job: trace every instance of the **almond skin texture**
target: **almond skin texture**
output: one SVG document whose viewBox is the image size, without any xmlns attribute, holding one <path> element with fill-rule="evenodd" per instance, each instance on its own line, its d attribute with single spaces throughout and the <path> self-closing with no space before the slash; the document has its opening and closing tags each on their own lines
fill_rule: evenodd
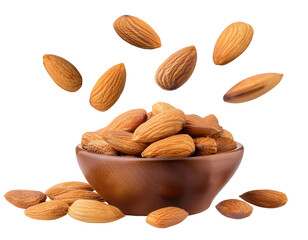
<svg viewBox="0 0 308 240">
<path fill-rule="evenodd" d="M 217 145 L 215 139 L 208 137 L 197 137 L 199 138 L 194 138 L 193 140 L 195 144 L 196 148 L 195 154 L 198 155 L 204 155 L 215 154 L 217 151 Z"/>
<path fill-rule="evenodd" d="M 171 109 L 175 109 L 176 108 L 171 105 L 167 103 L 162 102 L 159 102 L 155 103 L 152 107 L 152 111 L 153 115 L 156 115 L 164 111 Z"/>
<path fill-rule="evenodd" d="M 97 140 L 90 142 L 88 145 L 87 151 L 90 152 L 107 155 L 116 156 L 118 155 L 118 151 L 115 149 L 108 143 L 104 140 Z"/>
<path fill-rule="evenodd" d="M 96 83 L 93 88 L 90 97 L 90 103 L 92 107 L 99 111 L 106 111 L 115 104 L 118 99 L 122 93 L 125 85 L 126 79 L 126 72 L 125 67 L 123 63 L 121 63 L 112 67 L 103 74 Z"/>
<path fill-rule="evenodd" d="M 222 137 L 215 139 L 216 140 L 217 148 L 217 153 L 230 151 L 231 150 L 235 149 L 237 145 L 235 141 L 233 139 Z"/>
<path fill-rule="evenodd" d="M 193 72 L 196 64 L 197 58 L 197 54 L 195 46 L 189 46 L 178 51 L 173 54 L 166 60 L 160 66 L 156 72 L 155 79 L 156 83 L 164 90 L 174 90 L 180 87 L 189 79 Z"/>
<path fill-rule="evenodd" d="M 59 195 L 54 198 L 54 200 L 59 200 L 65 202 L 69 205 L 73 204 L 76 200 L 83 199 L 94 200 L 99 201 L 103 201 L 103 198 L 95 192 L 84 190 L 73 190 Z"/>
<path fill-rule="evenodd" d="M 105 141 L 109 143 L 112 147 L 122 153 L 124 153 L 130 155 L 134 155 L 139 156 L 148 145 L 147 144 L 133 141 L 132 138 L 133 134 L 129 132 L 121 131 L 109 131 L 103 136 L 105 140 Z"/>
<path fill-rule="evenodd" d="M 146 122 L 140 125 L 135 131 L 132 138 L 133 141 L 140 142 L 151 143 L 163 138 L 173 135 L 181 131 L 186 121 L 185 119 L 185 115 L 182 110 L 176 109 L 171 109 L 162 112 L 154 116 Z"/>
<path fill-rule="evenodd" d="M 223 215 L 230 218 L 237 219 L 242 219 L 247 217 L 250 216 L 253 210 L 253 207 L 243 201 L 235 199 L 228 199 L 230 200 L 225 200 L 216 205 L 216 209 Z"/>
<path fill-rule="evenodd" d="M 101 140 L 103 139 L 100 135 L 95 132 L 87 132 L 83 134 L 81 140 L 81 144 L 83 148 L 87 150 L 88 146 L 89 143 L 96 140 Z"/>
<path fill-rule="evenodd" d="M 241 22 L 237 22 L 230 25 L 222 32 L 217 41 L 214 50 L 213 56 L 213 60 L 216 65 L 224 65 L 232 61 L 242 54 L 246 49 L 249 45 L 252 39 L 254 31 L 252 27 L 248 24 Z"/>
<path fill-rule="evenodd" d="M 111 205 L 109 205 L 105 203 L 93 200 L 76 200 L 70 207 L 68 211 L 68 214 L 73 218 L 80 221 L 91 223 L 105 223 L 114 221 L 119 219 L 125 216 L 119 209 Z"/>
<path fill-rule="evenodd" d="M 146 221 L 148 224 L 158 228 L 166 228 L 177 224 L 181 222 L 186 219 L 189 214 L 183 209 L 175 207 L 166 207 L 154 211 L 147 215 Z"/>
<path fill-rule="evenodd" d="M 189 114 L 191 115 L 186 115 L 186 123 L 183 130 L 183 133 L 186 133 L 193 137 L 197 137 L 210 136 L 217 133 L 223 129 L 218 125 L 197 115 L 193 114 Z"/>
<path fill-rule="evenodd" d="M 75 92 L 81 88 L 82 84 L 82 77 L 76 68 L 69 62 L 63 58 L 62 58 L 58 56 L 47 54 L 43 56 L 43 63 L 45 67 L 46 70 L 52 79 L 58 86 L 67 91 L 71 92 Z"/>
<path fill-rule="evenodd" d="M 25 209 L 32 206 L 40 203 L 45 202 L 45 201 L 47 197 L 45 194 L 39 191 L 27 190 L 12 190 L 8 192 L 4 195 L 4 196 L 6 200 L 15 206 L 19 208 L 23 208 Z"/>
<path fill-rule="evenodd" d="M 287 197 L 284 193 L 278 191 L 270 190 L 254 190 L 245 193 L 239 196 L 242 198 L 242 199 L 252 204 L 260 207 L 269 208 L 275 208 L 280 207 L 286 204 L 288 200 Z"/>
<path fill-rule="evenodd" d="M 243 80 L 235 85 L 224 95 L 223 99 L 225 102 L 234 103 L 240 103 L 249 101 L 257 98 L 263 95 L 275 87 L 281 80 L 283 76 L 283 74 L 273 73 L 264 73 L 266 74 L 261 74 L 253 76 Z"/>
<path fill-rule="evenodd" d="M 147 23 L 140 19 L 136 17 L 127 15 L 126 15 L 119 17 L 113 24 L 113 26 L 118 35 L 125 41 L 134 46 L 145 49 L 153 49 L 157 48 L 161 46 L 161 41 L 158 35 L 157 34 Z"/>
<path fill-rule="evenodd" d="M 60 218 L 66 215 L 69 207 L 68 204 L 62 201 L 52 200 L 53 201 L 49 201 L 42 203 L 38 204 L 28 208 L 24 211 L 25 215 L 31 218 L 41 220 L 52 220 Z"/>
<path fill-rule="evenodd" d="M 102 136 L 105 132 L 112 130 L 118 130 L 130 132 L 134 132 L 137 127 L 141 124 L 147 121 L 147 112 L 143 109 L 134 109 L 125 112 L 116 117 L 107 127 L 100 129 L 95 132 Z"/>
<path fill-rule="evenodd" d="M 53 199 L 57 196 L 64 193 L 74 190 L 82 190 L 93 191 L 94 189 L 87 183 L 75 181 L 71 181 L 69 182 L 65 182 L 57 184 L 53 186 L 46 190 L 45 194 L 51 199 Z"/>
<path fill-rule="evenodd" d="M 142 157 L 149 158 L 175 158 L 186 157 L 190 156 L 194 153 L 195 149 L 195 145 L 193 140 L 189 135 L 185 134 L 179 134 L 177 135 L 171 136 L 160 140 L 153 143 L 146 148 L 142 153 Z"/>
</svg>

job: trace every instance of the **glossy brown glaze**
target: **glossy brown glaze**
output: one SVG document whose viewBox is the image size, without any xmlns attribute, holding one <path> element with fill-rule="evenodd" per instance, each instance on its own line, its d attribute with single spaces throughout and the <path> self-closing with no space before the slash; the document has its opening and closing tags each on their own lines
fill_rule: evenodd
<svg viewBox="0 0 308 240">
<path fill-rule="evenodd" d="M 199 213 L 207 209 L 215 197 L 230 179 L 237 169 L 241 161 L 244 149 L 242 145 L 237 142 L 237 148 L 231 151 L 212 155 L 192 157 L 177 159 L 130 158 L 129 157 L 111 156 L 87 152 L 79 144 L 76 148 L 77 159 L 80 167 L 89 184 L 109 203 L 119 208 L 127 215 L 146 215 L 151 212 L 162 207 L 173 206 L 179 207 L 184 209 L 191 214 Z"/>
</svg>

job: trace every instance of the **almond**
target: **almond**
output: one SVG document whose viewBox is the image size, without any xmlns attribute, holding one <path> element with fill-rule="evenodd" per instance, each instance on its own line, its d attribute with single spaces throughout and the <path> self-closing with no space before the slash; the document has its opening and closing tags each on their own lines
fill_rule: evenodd
<svg viewBox="0 0 308 240">
<path fill-rule="evenodd" d="M 27 208 L 34 205 L 44 202 L 46 202 L 45 201 L 47 197 L 45 194 L 39 191 L 27 190 L 12 190 L 8 192 L 4 195 L 4 196 L 6 200 L 15 206 L 19 208 Z"/>
<path fill-rule="evenodd" d="M 97 140 L 101 140 L 103 139 L 100 135 L 95 132 L 87 132 L 83 134 L 81 140 L 81 144 L 84 149 L 87 149 L 88 148 L 88 144 L 93 141 Z"/>
<path fill-rule="evenodd" d="M 118 151 L 114 149 L 111 145 L 104 140 L 97 140 L 90 142 L 88 145 L 87 151 L 100 154 L 109 155 L 117 156 L 118 155 Z"/>
<path fill-rule="evenodd" d="M 197 115 L 193 114 L 189 114 L 191 115 L 186 115 L 186 123 L 183 130 L 183 133 L 186 133 L 192 136 L 192 137 L 196 137 L 209 136 L 217 133 L 223 129 L 218 125 Z"/>
<path fill-rule="evenodd" d="M 52 79 L 58 86 L 67 91 L 71 92 L 75 92 L 81 88 L 82 84 L 82 77 L 76 68 L 69 62 L 63 58 L 58 56 L 47 54 L 43 56 L 43 63 L 45 67 L 45 68 Z"/>
<path fill-rule="evenodd" d="M 162 102 L 159 102 L 155 103 L 152 107 L 152 111 L 153 115 L 157 115 L 157 114 L 170 109 L 174 109 L 176 108 L 171 105 L 167 103 Z"/>
<path fill-rule="evenodd" d="M 211 136 L 211 137 L 215 139 L 222 138 L 228 138 L 234 140 L 234 137 L 233 136 L 228 130 L 224 129 L 223 130 Z"/>
<path fill-rule="evenodd" d="M 216 140 L 217 148 L 217 153 L 222 152 L 224 152 L 232 150 L 236 148 L 237 146 L 236 142 L 233 139 L 222 137 L 215 139 Z"/>
<path fill-rule="evenodd" d="M 176 207 L 166 207 L 154 211 L 147 215 L 146 222 L 151 225 L 158 228 L 166 228 L 177 224 L 181 222 L 186 219 L 189 214 L 183 209 Z"/>
<path fill-rule="evenodd" d="M 195 154 L 198 155 L 204 155 L 215 154 L 217 151 L 217 145 L 215 139 L 208 137 L 196 137 L 198 138 L 194 138 L 193 140 L 195 144 L 196 150 Z"/>
<path fill-rule="evenodd" d="M 158 35 L 157 34 L 147 23 L 140 19 L 136 17 L 127 15 L 126 15 L 119 17 L 113 24 L 113 26 L 118 35 L 125 41 L 134 46 L 145 49 L 153 49 L 157 48 L 161 46 L 161 41 Z"/>
<path fill-rule="evenodd" d="M 119 219 L 125 216 L 119 209 L 111 205 L 109 205 L 105 203 L 93 200 L 76 200 L 70 207 L 68 211 L 68 214 L 73 218 L 80 221 L 92 223 L 105 223 L 114 221 Z"/>
<path fill-rule="evenodd" d="M 140 155 L 143 150 L 148 146 L 147 144 L 133 141 L 132 138 L 133 134 L 129 132 L 121 131 L 108 131 L 103 137 L 105 140 L 107 142 L 115 149 L 123 153 L 131 155 Z"/>
<path fill-rule="evenodd" d="M 237 22 L 230 25 L 222 32 L 217 41 L 214 50 L 213 56 L 213 60 L 216 65 L 224 65 L 232 61 L 242 54 L 246 50 L 250 43 L 252 39 L 254 31 L 252 27 L 248 24 L 241 22 Z"/>
<path fill-rule="evenodd" d="M 209 121 L 219 126 L 219 122 L 217 118 L 214 114 L 209 114 L 211 115 L 206 115 L 208 116 L 204 117 L 204 119 Z"/>
<path fill-rule="evenodd" d="M 73 190 L 56 196 L 54 199 L 55 200 L 59 200 L 65 202 L 69 205 L 74 204 L 72 203 L 79 199 L 85 199 L 92 200 L 103 201 L 103 198 L 95 192 L 84 190 Z"/>
<path fill-rule="evenodd" d="M 273 73 L 264 73 L 266 74 L 261 74 L 253 76 L 243 80 L 235 85 L 224 95 L 223 99 L 225 102 L 234 103 L 240 103 L 249 101 L 257 98 L 263 95 L 275 87 L 281 80 L 283 76 L 283 74 Z"/>
<path fill-rule="evenodd" d="M 123 113 L 116 117 L 107 127 L 100 129 L 96 132 L 97 134 L 102 135 L 106 132 L 112 130 L 118 130 L 130 132 L 134 132 L 136 128 L 147 120 L 147 112 L 143 109 L 134 109 Z"/>
<path fill-rule="evenodd" d="M 168 90 L 174 90 L 180 87 L 189 79 L 193 72 L 196 64 L 197 58 L 197 54 L 195 46 L 189 46 L 178 51 L 173 54 L 162 63 L 158 69 L 155 76 L 155 80 L 158 85 L 163 89 Z"/>
<path fill-rule="evenodd" d="M 278 191 L 272 190 L 254 190 L 245 193 L 239 196 L 242 198 L 242 199 L 252 204 L 260 207 L 269 208 L 275 208 L 280 207 L 286 204 L 288 200 L 286 195 L 283 193 Z"/>
<path fill-rule="evenodd" d="M 126 72 L 125 67 L 123 63 L 121 63 L 112 67 L 101 76 L 94 86 L 91 93 L 90 98 L 90 102 L 91 106 L 97 110 L 102 111 L 106 111 L 116 103 L 122 92 L 124 88 L 126 80 Z"/>
<path fill-rule="evenodd" d="M 31 218 L 41 220 L 52 220 L 57 219 L 66 215 L 69 207 L 68 204 L 62 201 L 52 200 L 53 201 L 49 201 L 32 206 L 28 208 L 24 211 L 25 215 Z"/>
<path fill-rule="evenodd" d="M 162 112 L 154 116 L 146 122 L 140 125 L 135 131 L 133 135 L 133 141 L 149 143 L 154 142 L 158 140 L 175 134 L 182 130 L 185 123 L 185 114 L 181 110 L 177 109 L 171 109 Z"/>
<path fill-rule="evenodd" d="M 87 183 L 75 181 L 71 181 L 69 182 L 65 182 L 57 184 L 53 186 L 46 190 L 45 194 L 51 199 L 53 199 L 57 196 L 64 193 L 74 190 L 82 190 L 93 191 L 93 188 Z"/>
<path fill-rule="evenodd" d="M 193 140 L 189 135 L 185 134 L 180 134 L 172 136 L 160 140 L 153 143 L 146 148 L 142 153 L 142 157 L 151 158 L 174 158 L 187 157 L 193 154 L 195 150 L 195 145 Z"/>
<path fill-rule="evenodd" d="M 223 215 L 230 218 L 238 219 L 242 219 L 247 217 L 250 216 L 253 210 L 252 206 L 243 201 L 235 199 L 228 199 L 230 200 L 225 200 L 216 205 L 217 210 Z"/>
<path fill-rule="evenodd" d="M 152 112 L 148 112 L 147 115 L 147 120 L 148 120 L 153 116 L 153 112 L 151 111 Z"/>
</svg>

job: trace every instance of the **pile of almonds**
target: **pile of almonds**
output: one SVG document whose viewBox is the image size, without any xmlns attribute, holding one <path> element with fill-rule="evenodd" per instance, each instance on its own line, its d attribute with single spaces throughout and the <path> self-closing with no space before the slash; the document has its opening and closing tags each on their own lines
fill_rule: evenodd
<svg viewBox="0 0 308 240">
<path fill-rule="evenodd" d="M 197 60 L 197 52 L 195 46 L 188 46 L 177 51 L 168 57 L 158 68 L 155 75 L 155 81 L 159 87 L 165 90 L 174 90 L 182 86 L 191 76 L 195 68 Z M 254 31 L 251 25 L 241 22 L 237 22 L 227 26 L 218 38 L 213 51 L 213 62 L 217 65 L 224 65 L 229 63 L 241 55 L 247 49 L 253 37 Z M 93 108 L 100 111 L 106 111 L 114 105 L 121 95 L 124 89 L 126 81 L 126 69 L 124 64 L 120 63 L 112 67 L 103 74 L 98 80 L 94 86 L 90 95 L 90 103 Z M 125 15 L 118 18 L 113 25 L 115 31 L 123 40 L 134 46 L 145 49 L 153 49 L 161 47 L 161 41 L 158 35 L 151 26 L 142 20 L 133 16 Z M 258 97 L 269 91 L 279 83 L 283 76 L 282 74 L 274 73 L 266 73 L 250 77 L 240 82 L 233 87 L 223 96 L 224 102 L 237 103 L 249 101 Z M 80 89 L 82 85 L 82 76 L 73 64 L 61 57 L 48 54 L 43 56 L 44 65 L 50 76 L 58 86 L 69 92 L 74 92 Z"/>
<path fill-rule="evenodd" d="M 107 126 L 94 132 L 87 132 L 82 135 L 81 142 L 82 147 L 90 152 L 108 155 L 119 155 L 149 158 L 174 158 L 213 154 L 228 151 L 235 149 L 237 145 L 231 133 L 220 126 L 218 121 L 214 114 L 203 117 L 193 114 L 187 114 L 167 103 L 161 102 L 157 102 L 152 107 L 152 111 L 148 113 L 143 109 L 136 109 L 130 110 L 118 116 Z"/>
</svg>

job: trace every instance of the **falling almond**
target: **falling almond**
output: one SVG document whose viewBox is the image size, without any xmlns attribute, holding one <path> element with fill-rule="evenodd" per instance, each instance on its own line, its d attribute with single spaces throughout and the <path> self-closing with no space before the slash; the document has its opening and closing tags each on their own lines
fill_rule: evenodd
<svg viewBox="0 0 308 240">
<path fill-rule="evenodd" d="M 276 86 L 281 80 L 283 76 L 283 74 L 273 73 L 264 73 L 266 74 L 261 74 L 250 77 L 238 83 L 234 86 L 225 94 L 223 98 L 225 102 L 234 103 L 240 103 L 249 101 L 259 97 L 266 93 Z"/>
<path fill-rule="evenodd" d="M 124 88 L 126 80 L 126 72 L 125 67 L 123 63 L 115 65 L 102 75 L 96 83 L 92 90 L 90 97 L 90 102 L 91 106 L 97 110 L 102 111 L 106 111 L 116 103 L 122 92 Z"/>
<path fill-rule="evenodd" d="M 145 49 L 152 49 L 157 48 L 161 46 L 161 41 L 159 37 L 156 32 L 152 29 L 152 27 L 142 20 L 136 17 L 127 15 L 125 15 L 120 17 L 114 22 L 113 26 L 118 35 L 125 41 L 134 46 Z"/>
</svg>

